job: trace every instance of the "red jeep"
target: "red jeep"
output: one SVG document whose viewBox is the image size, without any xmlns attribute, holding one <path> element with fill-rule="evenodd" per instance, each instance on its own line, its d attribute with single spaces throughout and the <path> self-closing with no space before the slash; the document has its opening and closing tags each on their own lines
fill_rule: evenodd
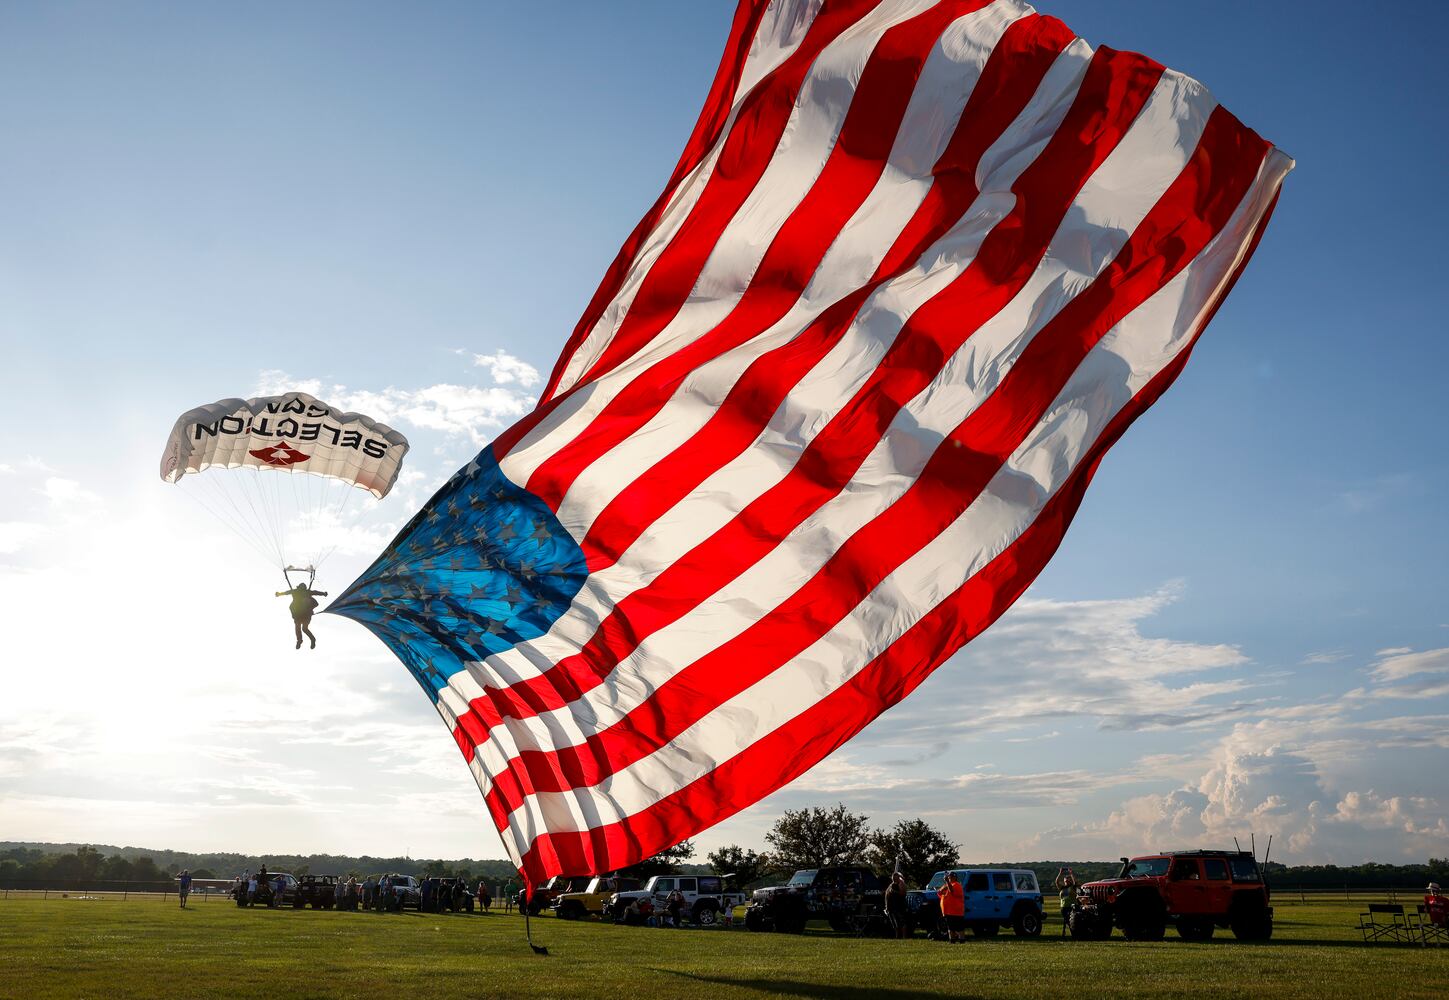
<svg viewBox="0 0 1449 1000">
<path fill-rule="evenodd" d="M 1083 884 L 1068 922 L 1073 938 L 1109 938 L 1115 925 L 1132 940 L 1161 940 L 1169 923 L 1174 924 L 1181 939 L 1203 941 L 1210 939 L 1216 927 L 1230 927 L 1238 940 L 1261 941 L 1271 938 L 1273 916 L 1268 886 L 1252 853 L 1197 850 L 1123 859 L 1123 867 L 1116 878 Z"/>
</svg>

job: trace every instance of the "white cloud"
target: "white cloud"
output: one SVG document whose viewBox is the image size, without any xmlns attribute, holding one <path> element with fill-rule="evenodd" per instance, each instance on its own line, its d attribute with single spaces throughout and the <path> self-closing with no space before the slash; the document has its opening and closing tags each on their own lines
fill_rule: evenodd
<svg viewBox="0 0 1449 1000">
<path fill-rule="evenodd" d="M 1150 619 L 1181 596 L 1181 587 L 1172 586 L 1141 597 L 1113 600 L 1063 602 L 1025 597 L 991 628 L 935 672 L 917 694 L 872 724 L 859 742 L 917 745 L 946 738 L 976 735 L 1049 719 L 1083 718 L 1106 730 L 1195 728 L 1243 714 L 1249 681 L 1237 671 L 1249 661 L 1236 646 L 1149 637 L 1142 629 Z"/>
<path fill-rule="evenodd" d="M 516 383 L 524 388 L 531 388 L 541 381 L 540 375 L 536 368 L 500 349 L 491 355 L 473 355 L 473 364 L 488 370 L 494 383 L 498 385 L 508 385 Z"/>
<path fill-rule="evenodd" d="M 1449 647 L 1417 652 L 1405 646 L 1379 651 L 1380 660 L 1370 669 L 1370 677 L 1378 685 L 1367 692 L 1368 697 L 1378 699 L 1423 699 L 1449 695 Z"/>
<path fill-rule="evenodd" d="M 99 503 L 101 498 L 96 494 L 85 489 L 75 480 L 54 476 L 46 478 L 40 492 L 50 503 L 60 507 L 74 507 Z"/>
<path fill-rule="evenodd" d="M 12 554 L 18 552 L 37 539 L 45 533 L 45 527 L 40 524 L 28 522 L 0 522 L 0 554 Z"/>
<path fill-rule="evenodd" d="M 265 370 L 260 373 L 254 390 L 257 395 L 275 395 L 290 391 L 303 391 L 343 410 L 360 412 L 393 426 L 434 431 L 451 436 L 461 436 L 480 446 L 496 432 L 531 411 L 537 399 L 512 387 L 517 384 L 526 387 L 538 381 L 537 371 L 522 361 L 500 351 L 488 358 L 493 386 L 472 386 L 441 383 L 416 389 L 389 387 L 378 391 L 350 389 L 343 384 L 325 384 L 319 379 L 300 379 L 279 370 Z"/>
</svg>

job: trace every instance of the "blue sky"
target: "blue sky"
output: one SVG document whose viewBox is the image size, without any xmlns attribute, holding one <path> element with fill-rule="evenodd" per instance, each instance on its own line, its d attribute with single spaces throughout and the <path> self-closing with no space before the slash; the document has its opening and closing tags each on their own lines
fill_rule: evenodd
<svg viewBox="0 0 1449 1000">
<path fill-rule="evenodd" d="M 205 849 L 301 849 L 501 856 L 470 778 L 425 700 L 377 642 L 349 623 L 324 619 L 324 647 L 299 671 L 269 573 L 154 478 L 169 423 L 190 406 L 272 384 L 311 384 L 342 399 L 371 394 L 415 441 L 415 479 L 355 530 L 327 570 L 339 589 L 429 488 L 529 405 L 528 366 L 545 373 L 616 248 L 666 180 L 711 79 L 733 8 L 726 4 L 19 4 L 0 7 L 0 420 L 0 593 L 11 619 L 0 697 L 0 839 L 72 839 Z M 1412 3 L 1395 18 L 1365 16 L 1362 5 L 1061 0 L 1045 7 L 1092 43 L 1143 51 L 1206 82 L 1225 105 L 1298 160 L 1263 246 L 1176 386 L 1109 456 L 1057 558 L 1018 609 L 904 704 L 799 783 L 699 840 L 756 844 L 779 808 L 840 799 L 882 820 L 922 813 L 962 841 L 967 857 L 1098 856 L 1251 832 L 1280 834 L 1288 861 L 1421 858 L 1449 834 L 1449 571 L 1449 448 L 1443 435 L 1442 186 L 1449 123 L 1437 95 L 1444 6 Z M 430 824 L 358 824 L 362 793 L 429 805 Z"/>
</svg>

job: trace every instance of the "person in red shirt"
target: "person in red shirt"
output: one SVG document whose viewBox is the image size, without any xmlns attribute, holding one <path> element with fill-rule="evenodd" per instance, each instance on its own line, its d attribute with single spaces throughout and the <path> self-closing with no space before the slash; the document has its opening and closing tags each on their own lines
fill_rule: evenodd
<svg viewBox="0 0 1449 1000">
<path fill-rule="evenodd" d="M 947 871 L 945 882 L 938 891 L 938 896 L 941 913 L 946 922 L 949 943 L 962 943 L 965 938 L 965 904 L 963 887 L 954 872 Z"/>
<path fill-rule="evenodd" d="M 1426 911 L 1431 923 L 1445 927 L 1449 927 L 1449 898 L 1444 895 L 1438 883 L 1430 883 L 1427 888 L 1427 893 L 1424 898 Z"/>
</svg>

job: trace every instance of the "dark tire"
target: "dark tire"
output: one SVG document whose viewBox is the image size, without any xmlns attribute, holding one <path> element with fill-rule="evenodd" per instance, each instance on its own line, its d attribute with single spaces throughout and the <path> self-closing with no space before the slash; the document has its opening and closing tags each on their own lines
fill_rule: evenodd
<svg viewBox="0 0 1449 1000">
<path fill-rule="evenodd" d="M 717 924 L 719 917 L 719 905 L 710 899 L 696 903 L 691 915 L 692 922 L 700 926 L 708 927 Z"/>
<path fill-rule="evenodd" d="M 1000 928 L 999 924 L 993 922 L 972 925 L 971 930 L 974 936 L 982 938 L 994 937 L 998 935 Z"/>
<path fill-rule="evenodd" d="M 1149 896 L 1148 899 L 1136 900 L 1124 907 L 1122 918 L 1122 936 L 1129 941 L 1161 941 L 1168 930 L 1168 921 L 1160 900 Z"/>
<path fill-rule="evenodd" d="M 306 900 L 298 894 L 292 902 L 292 908 L 299 910 L 306 908 Z"/>
<path fill-rule="evenodd" d="M 1019 908 L 1013 918 L 1012 926 L 1015 934 L 1020 937 L 1037 937 L 1041 935 L 1043 926 L 1042 914 L 1033 906 L 1024 906 Z"/>
<path fill-rule="evenodd" d="M 744 919 L 745 926 L 748 931 L 757 932 L 762 932 L 766 930 L 766 922 L 763 914 L 757 906 L 752 905 L 746 908 Z"/>
<path fill-rule="evenodd" d="M 1184 919 L 1177 922 L 1176 926 L 1179 937 L 1187 941 L 1209 941 L 1213 937 L 1215 926 L 1211 920 L 1192 920 Z"/>
<path fill-rule="evenodd" d="M 1260 910 L 1258 911 L 1234 916 L 1231 924 L 1231 928 L 1235 938 L 1241 941 L 1266 941 L 1272 939 L 1273 923 L 1271 915 Z"/>
<path fill-rule="evenodd" d="M 1094 928 L 1092 919 L 1083 910 L 1075 909 L 1068 914 L 1067 923 L 1068 930 L 1072 938 L 1076 940 L 1092 940 Z"/>
<path fill-rule="evenodd" d="M 854 929 L 848 917 L 840 916 L 833 916 L 828 919 L 828 923 L 832 930 L 838 933 L 849 933 Z"/>
<path fill-rule="evenodd" d="M 586 914 L 581 904 L 576 901 L 570 900 L 560 905 L 556 911 L 557 917 L 568 920 L 576 920 L 581 919 Z"/>
</svg>

